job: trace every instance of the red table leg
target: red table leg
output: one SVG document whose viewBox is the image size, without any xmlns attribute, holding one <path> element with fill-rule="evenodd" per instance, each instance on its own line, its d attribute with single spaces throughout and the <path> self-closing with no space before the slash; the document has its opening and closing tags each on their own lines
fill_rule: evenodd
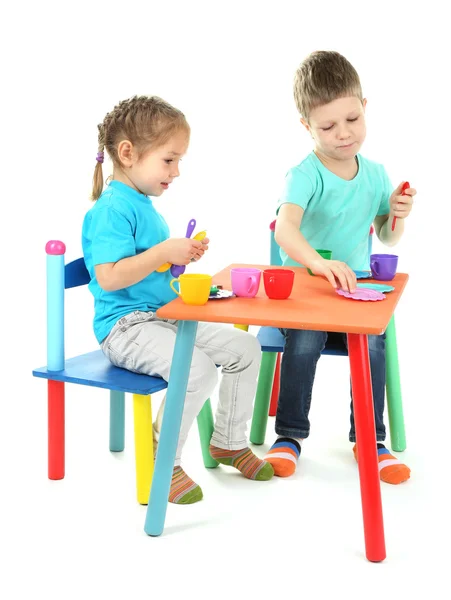
<svg viewBox="0 0 451 600">
<path fill-rule="evenodd" d="M 65 469 L 65 395 L 64 382 L 48 380 L 48 477 L 52 480 L 64 479 Z"/>
<path fill-rule="evenodd" d="M 280 384 L 280 370 L 281 354 L 280 351 L 277 355 L 276 364 L 273 382 L 269 411 L 268 416 L 275 416 L 277 411 L 277 407 L 279 394 Z"/>
<path fill-rule="evenodd" d="M 358 456 L 358 463 L 361 493 L 366 554 L 369 561 L 380 562 L 386 558 L 382 508 L 375 428 L 372 389 L 367 336 L 360 334 L 348 334 L 348 349 L 351 371 L 351 375 Z"/>
</svg>

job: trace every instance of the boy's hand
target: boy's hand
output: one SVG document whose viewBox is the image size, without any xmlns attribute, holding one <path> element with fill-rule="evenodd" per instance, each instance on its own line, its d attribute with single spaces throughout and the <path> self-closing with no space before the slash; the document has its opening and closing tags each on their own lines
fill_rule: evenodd
<svg viewBox="0 0 451 600">
<path fill-rule="evenodd" d="M 393 192 L 390 198 L 390 216 L 402 219 L 406 218 L 410 214 L 413 203 L 413 198 L 417 193 L 414 188 L 408 188 L 403 191 L 402 189 L 405 182 L 401 182 L 397 188 Z"/>
<path fill-rule="evenodd" d="M 193 261 L 200 259 L 208 248 L 208 239 L 204 238 L 202 242 L 197 240 L 184 237 L 186 238 L 171 238 L 165 241 L 167 262 L 177 265 L 186 265 Z"/>
<path fill-rule="evenodd" d="M 356 277 L 354 272 L 346 263 L 339 261 L 320 258 L 320 259 L 313 261 L 309 266 L 310 270 L 316 275 L 324 276 L 334 288 L 339 287 L 344 290 L 353 293 L 356 289 Z"/>
</svg>

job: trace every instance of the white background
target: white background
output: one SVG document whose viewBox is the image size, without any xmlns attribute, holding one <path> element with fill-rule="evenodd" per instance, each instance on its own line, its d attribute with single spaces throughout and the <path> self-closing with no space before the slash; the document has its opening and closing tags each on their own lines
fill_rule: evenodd
<svg viewBox="0 0 451 600">
<path fill-rule="evenodd" d="M 0 496 L 1 598 L 14 599 L 35 593 L 50 598 L 139 596 L 238 598 L 286 596 L 396 598 L 418 591 L 446 597 L 445 559 L 449 556 L 449 501 L 443 489 L 448 478 L 450 405 L 449 368 L 448 234 L 450 217 L 449 168 L 450 113 L 448 103 L 450 46 L 448 20 L 438 2 L 211 2 L 98 2 L 88 8 L 80 3 L 23 2 L 19 7 L 3 9 L 1 43 L 2 63 L 2 213 L 2 400 L 0 406 Z M 63 482 L 49 482 L 46 477 L 46 384 L 31 377 L 32 368 L 45 364 L 45 242 L 51 238 L 65 241 L 68 261 L 81 256 L 80 227 L 87 208 L 97 149 L 97 125 L 119 100 L 138 94 L 158 94 L 185 112 L 192 129 L 191 146 L 182 164 L 182 176 L 157 203 L 175 236 L 183 236 L 190 217 L 208 231 L 212 247 L 197 270 L 213 273 L 232 262 L 268 262 L 269 228 L 285 173 L 311 150 L 311 140 L 299 123 L 292 96 L 292 80 L 297 65 L 311 50 L 332 49 L 342 52 L 358 70 L 368 102 L 366 156 L 384 164 L 394 184 L 407 179 L 419 192 L 398 251 L 399 270 L 410 273 L 410 281 L 396 313 L 408 442 L 404 458 L 412 469 L 412 480 L 399 487 L 382 486 L 388 558 L 382 565 L 370 565 L 364 557 L 357 469 L 348 442 L 348 368 L 345 359 L 325 358 L 319 364 L 312 411 L 313 428 L 295 477 L 262 484 L 246 481 L 226 470 L 204 471 L 195 429 L 186 445 L 185 468 L 204 490 L 205 501 L 190 507 L 169 506 L 164 537 L 149 539 L 142 530 L 146 510 L 135 503 L 131 400 L 127 404 L 127 447 L 122 457 L 108 453 L 108 401 L 105 392 L 74 386 L 67 386 L 67 476 Z M 67 357 L 96 348 L 91 328 L 92 302 L 86 289 L 67 294 Z M 269 419 L 267 444 L 273 440 L 273 419 Z M 255 450 L 263 456 L 268 444 Z"/>
</svg>

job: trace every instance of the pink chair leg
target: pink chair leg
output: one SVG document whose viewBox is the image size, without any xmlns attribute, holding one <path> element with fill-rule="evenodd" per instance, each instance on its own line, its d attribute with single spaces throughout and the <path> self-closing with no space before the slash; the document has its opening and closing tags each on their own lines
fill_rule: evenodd
<svg viewBox="0 0 451 600">
<path fill-rule="evenodd" d="M 268 415 L 271 416 L 275 416 L 277 411 L 277 407 L 279 394 L 280 384 L 280 371 L 281 353 L 277 354 L 276 364 L 273 382 L 272 391 L 269 410 Z"/>
</svg>

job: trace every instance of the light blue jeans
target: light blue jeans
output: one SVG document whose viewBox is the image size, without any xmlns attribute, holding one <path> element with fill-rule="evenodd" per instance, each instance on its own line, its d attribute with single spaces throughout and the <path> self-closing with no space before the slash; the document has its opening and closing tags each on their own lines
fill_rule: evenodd
<svg viewBox="0 0 451 600">
<path fill-rule="evenodd" d="M 218 382 L 217 364 L 222 367 L 222 374 L 214 433 L 211 442 L 215 446 L 231 450 L 238 450 L 248 446 L 246 432 L 248 422 L 251 418 L 261 357 L 261 347 L 255 336 L 231 326 L 212 323 L 199 323 L 191 365 L 175 465 L 180 465 L 182 450 L 192 424 L 206 400 L 210 397 Z M 104 354 L 114 365 L 138 373 L 161 377 L 168 382 L 177 331 L 177 321 L 160 319 L 151 312 L 136 311 L 120 319 L 101 345 Z M 158 435 L 161 423 L 162 411 L 161 407 L 155 428 Z"/>
</svg>

